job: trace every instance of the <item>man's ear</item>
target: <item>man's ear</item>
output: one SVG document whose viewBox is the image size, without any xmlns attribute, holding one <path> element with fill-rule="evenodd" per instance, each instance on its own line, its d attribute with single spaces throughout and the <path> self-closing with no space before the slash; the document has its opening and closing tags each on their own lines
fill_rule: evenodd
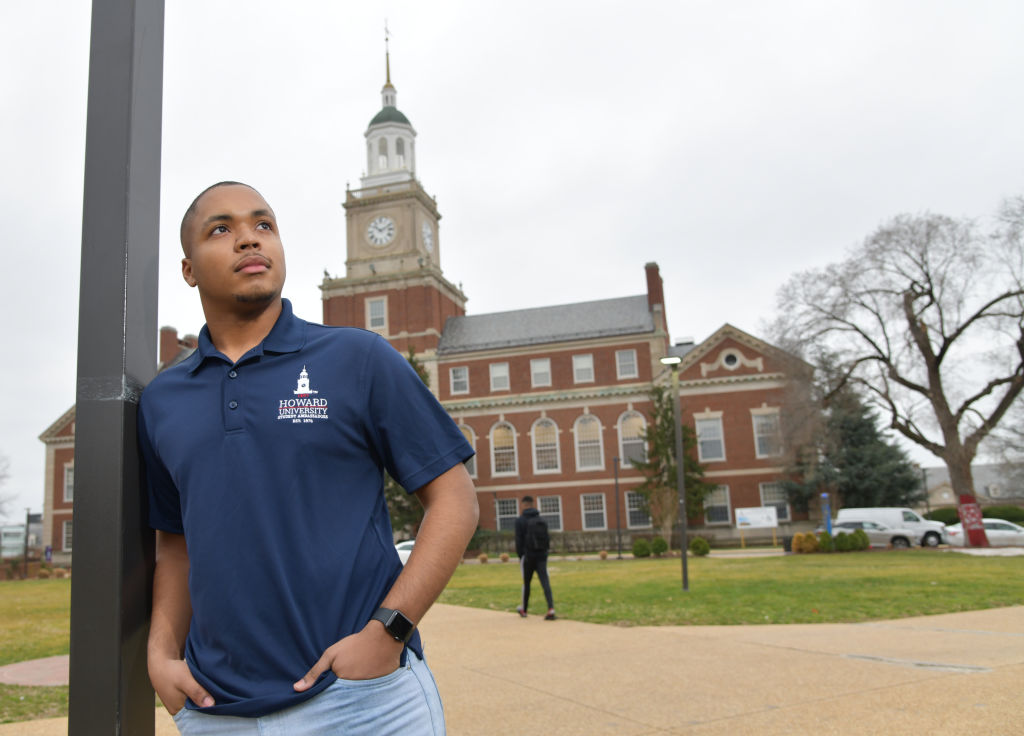
<svg viewBox="0 0 1024 736">
<path fill-rule="evenodd" d="M 182 268 L 182 274 L 183 278 L 188 285 L 192 287 L 197 287 L 197 282 L 192 273 L 192 266 L 190 258 L 183 258 L 181 262 Z"/>
</svg>

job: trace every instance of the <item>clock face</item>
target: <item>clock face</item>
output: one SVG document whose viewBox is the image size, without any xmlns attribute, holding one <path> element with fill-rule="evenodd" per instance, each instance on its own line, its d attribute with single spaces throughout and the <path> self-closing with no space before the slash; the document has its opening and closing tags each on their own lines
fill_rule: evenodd
<svg viewBox="0 0 1024 736">
<path fill-rule="evenodd" d="M 426 222 L 423 222 L 421 230 L 422 239 L 425 249 L 429 252 L 433 252 L 434 246 L 433 230 L 430 224 Z"/>
<path fill-rule="evenodd" d="M 366 232 L 367 238 L 371 244 L 380 247 L 389 244 L 395 238 L 395 223 L 393 219 L 387 216 L 382 215 L 375 218 L 369 224 Z"/>
</svg>

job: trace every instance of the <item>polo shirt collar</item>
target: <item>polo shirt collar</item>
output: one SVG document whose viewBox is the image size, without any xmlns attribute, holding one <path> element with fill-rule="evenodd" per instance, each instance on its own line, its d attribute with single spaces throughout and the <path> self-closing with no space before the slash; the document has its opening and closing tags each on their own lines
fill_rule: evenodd
<svg viewBox="0 0 1024 736">
<path fill-rule="evenodd" d="M 294 316 L 290 300 L 282 297 L 282 310 L 273 328 L 263 341 L 245 355 L 261 355 L 266 352 L 275 353 L 299 352 L 305 342 L 306 322 Z M 200 331 L 197 348 L 192 357 L 192 364 L 189 368 L 189 373 L 194 373 L 209 358 L 220 358 L 224 357 L 214 346 L 210 337 L 208 328 L 205 324 Z"/>
</svg>

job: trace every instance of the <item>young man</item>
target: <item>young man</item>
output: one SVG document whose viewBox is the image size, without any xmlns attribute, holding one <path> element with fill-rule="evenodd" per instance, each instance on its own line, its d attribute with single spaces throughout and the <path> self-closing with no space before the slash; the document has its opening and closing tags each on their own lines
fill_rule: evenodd
<svg viewBox="0 0 1024 736">
<path fill-rule="evenodd" d="M 153 687 L 186 734 L 443 734 L 440 701 L 415 626 L 448 582 L 477 523 L 475 491 L 463 465 L 474 451 L 405 359 L 378 335 L 354 328 L 330 328 L 297 319 L 281 294 L 285 279 L 284 253 L 274 212 L 258 192 L 246 185 L 227 181 L 203 191 L 188 209 L 181 224 L 183 279 L 198 291 L 207 322 L 194 355 L 156 377 L 143 393 L 139 413 L 139 436 L 158 547 L 147 663 Z M 382 485 L 384 469 L 417 495 L 426 510 L 414 552 L 404 569 L 394 549 Z"/>
<path fill-rule="evenodd" d="M 550 544 L 547 524 L 541 518 L 532 496 L 526 495 L 522 500 L 525 508 L 521 516 L 516 519 L 515 528 L 516 551 L 519 556 L 523 580 L 521 605 L 517 607 L 518 614 L 525 619 L 527 614 L 531 582 L 535 571 L 542 586 L 548 608 L 544 620 L 552 620 L 556 618 L 547 569 L 547 560 Z"/>
</svg>

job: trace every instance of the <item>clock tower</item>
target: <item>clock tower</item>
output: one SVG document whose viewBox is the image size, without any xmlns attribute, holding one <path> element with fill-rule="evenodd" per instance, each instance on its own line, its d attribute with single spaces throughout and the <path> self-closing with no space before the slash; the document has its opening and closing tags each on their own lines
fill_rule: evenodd
<svg viewBox="0 0 1024 736">
<path fill-rule="evenodd" d="M 450 317 L 464 315 L 466 298 L 462 291 L 444 278 L 440 268 L 440 216 L 435 199 L 426 192 L 416 177 L 415 128 L 396 105 L 397 93 L 390 79 L 390 58 L 386 49 L 386 80 L 381 92 L 382 108 L 371 120 L 365 133 L 367 165 L 358 190 L 346 190 L 346 276 L 340 279 L 326 275 L 321 285 L 325 324 L 357 326 L 376 331 L 389 340 L 395 348 L 404 353 L 413 348 L 430 370 L 445 321 Z"/>
</svg>

